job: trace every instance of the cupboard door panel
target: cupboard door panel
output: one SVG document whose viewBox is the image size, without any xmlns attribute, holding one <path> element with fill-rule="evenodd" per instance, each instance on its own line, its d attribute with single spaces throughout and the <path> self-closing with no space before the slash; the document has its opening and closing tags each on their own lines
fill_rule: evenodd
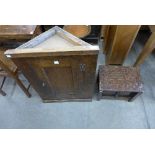
<svg viewBox="0 0 155 155">
<path fill-rule="evenodd" d="M 44 74 L 47 78 L 48 81 L 51 88 L 55 93 L 55 97 L 58 98 L 66 98 L 71 97 L 75 94 L 74 89 L 75 91 L 74 86 L 74 84 L 72 72 L 72 68 L 70 67 L 61 67 L 55 66 L 57 67 L 48 67 L 44 68 Z"/>
<path fill-rule="evenodd" d="M 33 60 L 18 59 L 14 59 L 14 61 L 20 70 L 22 70 L 23 73 L 25 77 L 26 77 L 33 87 L 38 93 L 43 100 L 45 100 L 49 98 L 50 98 L 53 93 L 49 85 L 46 80 L 46 79 L 42 74 L 40 70 L 40 68 L 37 68 L 39 67 L 33 65 Z"/>
<path fill-rule="evenodd" d="M 95 81 L 96 66 L 97 60 L 97 55 L 90 56 L 88 55 L 86 56 L 80 56 L 76 57 L 76 61 L 74 61 L 74 74 L 76 74 L 76 76 L 74 76 L 74 79 L 76 79 L 77 87 L 77 94 L 78 98 L 85 99 L 93 98 L 92 97 L 94 89 Z"/>
<path fill-rule="evenodd" d="M 45 83 L 47 83 L 50 88 L 52 93 L 51 94 L 50 98 L 55 100 L 62 99 L 72 98 L 76 98 L 76 87 L 73 87 L 76 85 L 76 81 L 74 81 L 73 74 L 74 71 L 73 70 L 71 60 L 69 57 L 46 57 L 45 58 L 41 58 L 30 61 L 34 68 L 35 67 L 37 71 L 37 75 L 46 81 Z"/>
</svg>

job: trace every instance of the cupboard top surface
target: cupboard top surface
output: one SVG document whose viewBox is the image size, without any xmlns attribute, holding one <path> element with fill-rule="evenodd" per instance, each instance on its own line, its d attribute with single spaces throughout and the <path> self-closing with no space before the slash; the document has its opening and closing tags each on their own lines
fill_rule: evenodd
<svg viewBox="0 0 155 155">
<path fill-rule="evenodd" d="M 13 50 L 7 50 L 5 53 L 7 57 L 33 57 L 57 55 L 66 55 L 89 54 L 97 54 L 99 50 L 99 48 L 100 47 L 91 45 L 67 32 L 64 30 L 56 26 L 51 29 L 43 33 L 31 40 L 24 44 Z"/>
<path fill-rule="evenodd" d="M 55 35 L 51 37 L 43 42 L 36 46 L 34 47 L 37 48 L 35 47 L 40 48 L 67 48 L 75 46 L 74 45 L 66 40 L 60 36 L 56 34 Z"/>
</svg>

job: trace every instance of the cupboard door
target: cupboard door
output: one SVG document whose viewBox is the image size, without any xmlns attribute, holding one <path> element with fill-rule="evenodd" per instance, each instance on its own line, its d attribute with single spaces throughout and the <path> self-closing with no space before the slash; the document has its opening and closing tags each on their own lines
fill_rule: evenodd
<svg viewBox="0 0 155 155">
<path fill-rule="evenodd" d="M 97 55 L 87 55 L 83 56 L 73 57 L 72 61 L 73 60 L 77 59 L 74 62 L 74 74 L 76 74 L 76 76 L 74 76 L 75 82 L 76 80 L 77 94 L 77 98 L 82 99 L 87 99 L 91 100 L 93 95 L 95 83 L 96 63 L 97 65 Z"/>
<path fill-rule="evenodd" d="M 50 87 L 52 91 L 52 98 L 60 99 L 73 98 L 75 94 L 74 85 L 74 81 L 72 73 L 72 67 L 70 66 L 53 66 L 51 67 L 43 67 L 42 70 L 43 73 L 46 79 L 46 80 Z"/>
<path fill-rule="evenodd" d="M 50 101 L 77 99 L 91 99 L 93 93 L 95 80 L 95 76 L 96 66 L 97 56 L 69 56 L 63 57 L 59 56 L 57 57 L 46 57 L 32 58 L 28 58 L 24 59 L 18 63 L 18 59 L 14 60 L 16 64 L 23 72 L 26 77 L 30 82 L 34 88 L 38 93 L 43 100 L 46 101 L 52 100 Z"/>
<path fill-rule="evenodd" d="M 51 97 L 52 91 L 50 87 L 46 81 L 45 77 L 42 75 L 41 70 L 38 66 L 33 63 L 36 60 L 31 58 L 24 59 L 26 58 L 23 58 L 19 59 L 15 59 L 13 60 L 18 67 L 22 72 L 24 75 L 28 80 L 33 87 L 37 92 L 42 99 L 45 100 L 49 99 Z"/>
<path fill-rule="evenodd" d="M 47 57 L 43 58 L 38 58 L 32 61 L 31 60 L 31 65 L 35 68 L 37 76 L 41 77 L 41 79 L 43 79 L 50 89 L 51 94 L 50 96 L 50 100 L 57 100 L 62 99 L 60 100 L 71 99 L 76 98 L 77 87 L 77 83 L 74 78 L 75 74 L 74 73 L 74 69 L 73 67 L 71 58 L 67 57 Z"/>
</svg>

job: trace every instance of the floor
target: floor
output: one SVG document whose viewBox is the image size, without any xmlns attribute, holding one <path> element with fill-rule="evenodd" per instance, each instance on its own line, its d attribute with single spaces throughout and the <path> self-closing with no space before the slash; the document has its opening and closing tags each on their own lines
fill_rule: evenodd
<svg viewBox="0 0 155 155">
<path fill-rule="evenodd" d="M 151 55 L 145 62 L 141 67 L 141 73 L 145 88 L 144 93 L 133 102 L 120 101 L 116 100 L 106 100 L 96 101 L 95 95 L 92 102 L 74 102 L 54 103 L 44 104 L 39 97 L 35 91 L 31 87 L 30 90 L 32 97 L 28 99 L 14 82 L 12 79 L 7 79 L 3 89 L 7 91 L 7 97 L 0 96 L 0 128 L 41 128 L 73 128 L 71 129 L 79 128 L 86 129 L 91 128 L 124 129 L 136 129 L 155 128 L 155 88 L 154 84 L 155 76 L 155 54 L 151 54 Z M 142 43 L 146 41 L 147 35 L 145 34 L 140 34 L 137 38 L 125 63 L 126 66 L 131 65 L 135 62 L 136 57 L 142 48 Z M 98 62 L 98 64 L 102 64 L 104 61 L 104 55 L 100 51 Z M 24 83 L 27 84 L 26 80 L 22 77 Z"/>
</svg>

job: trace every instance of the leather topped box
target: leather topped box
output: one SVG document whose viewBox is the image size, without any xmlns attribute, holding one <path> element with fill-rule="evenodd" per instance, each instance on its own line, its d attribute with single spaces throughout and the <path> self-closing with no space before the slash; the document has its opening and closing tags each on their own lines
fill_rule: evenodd
<svg viewBox="0 0 155 155">
<path fill-rule="evenodd" d="M 127 99 L 125 100 L 131 101 L 134 99 L 143 92 L 143 83 L 142 83 L 139 69 L 134 67 L 115 66 L 100 66 L 99 69 L 99 99 L 104 98 L 123 99 Z"/>
</svg>

